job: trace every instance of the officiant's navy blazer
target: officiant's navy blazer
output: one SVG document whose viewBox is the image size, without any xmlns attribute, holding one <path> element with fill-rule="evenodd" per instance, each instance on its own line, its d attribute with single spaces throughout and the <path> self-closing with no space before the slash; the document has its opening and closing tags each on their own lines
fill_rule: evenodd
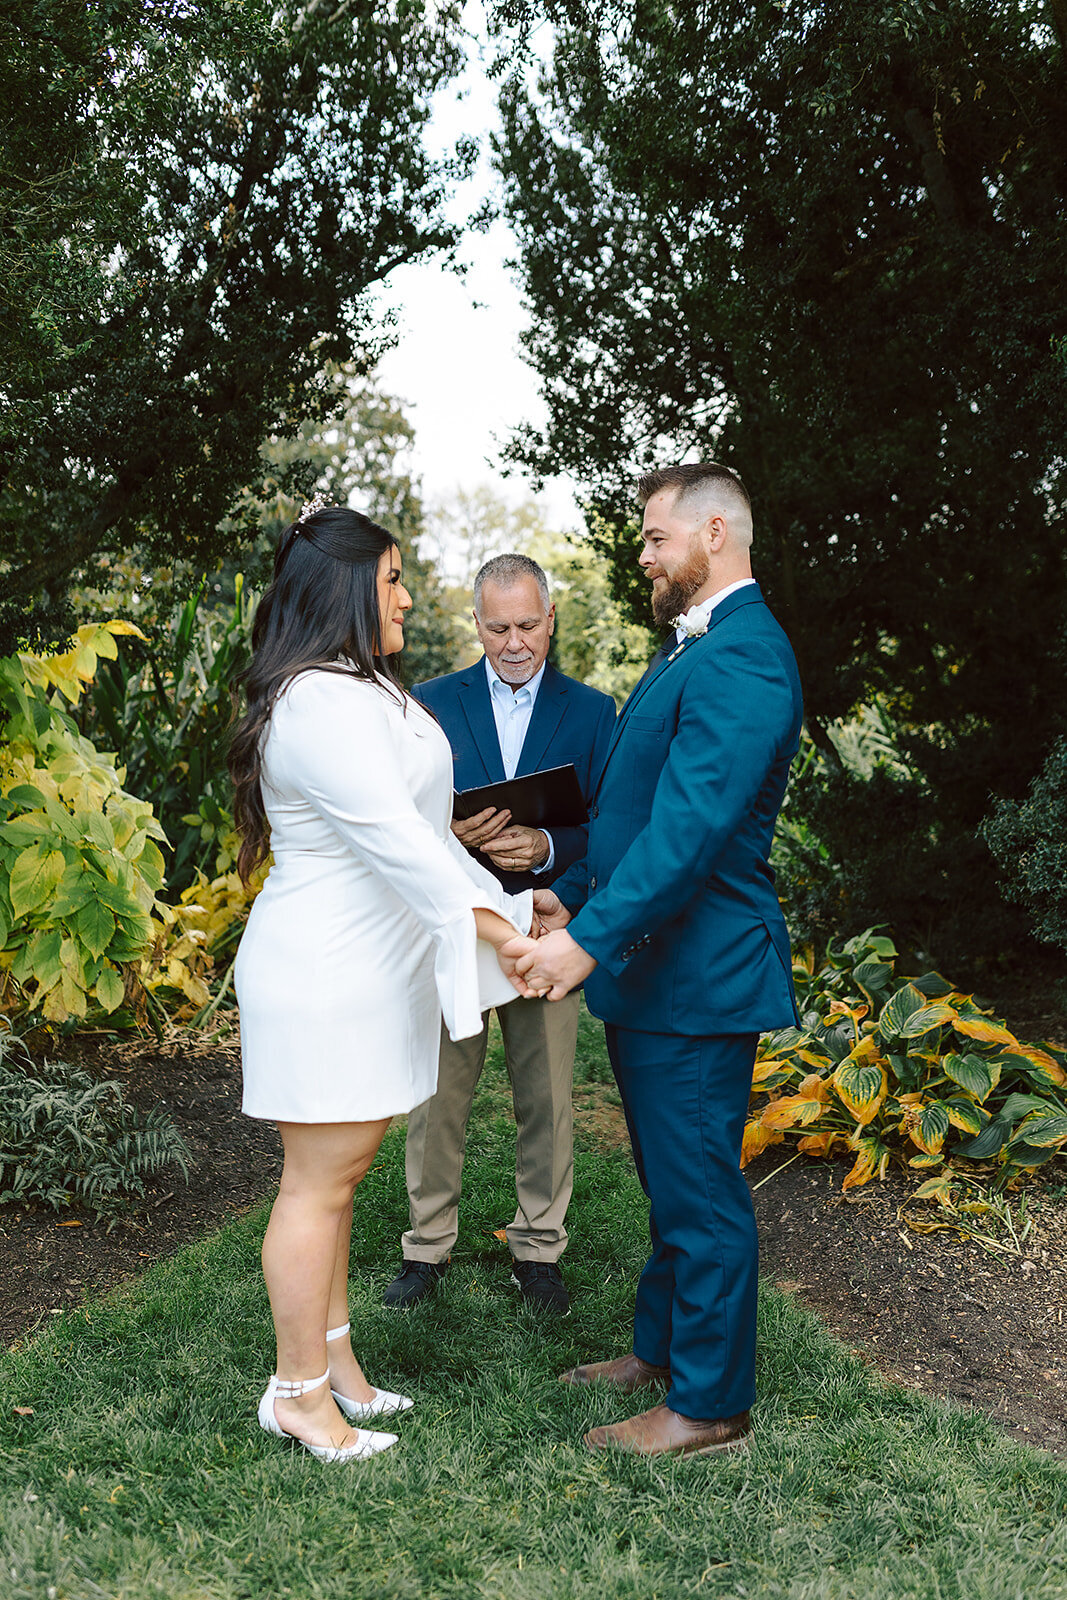
<svg viewBox="0 0 1067 1600">
<path fill-rule="evenodd" d="M 787 1026 L 797 1021 L 789 941 L 768 861 L 774 824 L 799 741 L 802 713 L 800 682 L 791 646 L 754 583 L 733 592 L 712 611 L 709 628 L 643 679 L 620 713 L 591 811 L 587 855 L 553 885 L 574 916 L 567 930 L 599 964 L 584 984 L 588 1008 L 607 1023 L 641 1032 L 703 1036 L 751 1033 Z"/>
<path fill-rule="evenodd" d="M 560 672 L 547 661 L 514 776 L 573 763 L 586 804 L 591 801 L 611 738 L 617 712 L 611 697 Z M 471 667 L 427 681 L 413 688 L 412 693 L 436 716 L 452 746 L 455 768 L 454 787 L 461 791 L 506 779 L 492 707 L 484 655 Z M 498 869 L 489 856 L 477 852 L 477 858 L 512 894 L 526 888 L 546 887 L 586 852 L 587 830 L 584 826 L 551 828 L 555 857 L 551 872 L 539 874 L 510 872 Z M 525 820 L 518 815 L 512 819 L 520 825 Z"/>
</svg>

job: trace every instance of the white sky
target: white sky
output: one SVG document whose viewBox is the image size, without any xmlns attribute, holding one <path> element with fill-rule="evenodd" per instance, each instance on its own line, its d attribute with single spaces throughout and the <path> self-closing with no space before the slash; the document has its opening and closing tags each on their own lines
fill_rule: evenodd
<svg viewBox="0 0 1067 1600">
<path fill-rule="evenodd" d="M 545 419 L 533 372 L 519 356 L 519 333 L 527 322 L 517 285 L 503 263 L 518 252 L 511 231 L 501 219 L 485 234 L 470 235 L 459 248 L 468 269 L 464 279 L 433 261 L 399 268 L 390 277 L 381 300 L 398 311 L 400 340 L 378 366 L 381 387 L 398 397 L 417 432 L 412 462 L 429 502 L 446 496 L 458 486 L 469 490 L 486 483 L 512 505 L 530 496 L 529 484 L 515 474 L 504 480 L 495 462 L 511 428 L 524 421 L 538 423 Z M 472 40 L 466 71 L 439 97 L 427 141 L 433 154 L 443 152 L 464 132 L 483 141 L 497 118 L 493 88 Z M 568 481 L 554 478 L 537 498 L 551 520 L 562 529 L 582 526 Z M 476 178 L 455 195 L 450 214 L 457 220 L 470 214 L 495 182 L 485 148 Z M 468 0 L 464 22 L 479 39 L 485 37 L 482 5 Z"/>
</svg>

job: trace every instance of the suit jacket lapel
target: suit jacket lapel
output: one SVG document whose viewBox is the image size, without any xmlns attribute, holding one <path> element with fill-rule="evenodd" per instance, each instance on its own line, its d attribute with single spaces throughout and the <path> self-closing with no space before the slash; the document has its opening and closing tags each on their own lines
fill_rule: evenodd
<svg viewBox="0 0 1067 1600">
<path fill-rule="evenodd" d="M 547 662 L 521 751 L 516 770 L 517 777 L 537 771 L 547 748 L 564 714 L 568 697 L 567 686 L 561 675 Z"/>
<path fill-rule="evenodd" d="M 699 645 L 714 629 L 723 620 L 741 605 L 763 601 L 759 585 L 754 583 L 737 590 L 713 609 L 706 633 L 683 641 L 674 652 L 638 682 L 619 714 L 597 788 L 598 793 L 611 760 L 631 713 L 650 688 L 679 656 Z"/>
<path fill-rule="evenodd" d="M 486 782 L 502 782 L 505 775 L 491 702 L 485 665 L 483 657 L 462 679 L 459 689 L 459 700 L 471 731 L 473 747 L 483 765 Z M 463 787 L 478 787 L 477 783 Z"/>
</svg>

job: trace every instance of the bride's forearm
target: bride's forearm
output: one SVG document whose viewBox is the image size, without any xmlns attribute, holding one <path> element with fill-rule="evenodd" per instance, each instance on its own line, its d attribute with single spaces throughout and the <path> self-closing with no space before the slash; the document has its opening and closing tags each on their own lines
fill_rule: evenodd
<svg viewBox="0 0 1067 1600">
<path fill-rule="evenodd" d="M 478 907 L 474 911 L 477 934 L 478 938 L 490 943 L 497 950 L 516 936 L 516 928 L 500 914 L 487 908 Z"/>
</svg>

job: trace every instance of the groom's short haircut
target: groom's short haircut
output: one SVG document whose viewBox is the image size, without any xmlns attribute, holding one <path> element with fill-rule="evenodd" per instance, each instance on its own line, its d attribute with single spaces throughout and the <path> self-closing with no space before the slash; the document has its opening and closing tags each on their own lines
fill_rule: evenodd
<svg viewBox="0 0 1067 1600">
<path fill-rule="evenodd" d="M 474 581 L 474 610 L 480 614 L 481 598 L 485 582 L 490 581 L 505 590 L 524 578 L 533 578 L 540 592 L 547 612 L 551 604 L 547 577 L 543 569 L 530 557 L 517 553 L 506 553 L 491 558 L 481 567 Z"/>
<path fill-rule="evenodd" d="M 739 544 L 750 545 L 752 540 L 752 517 L 750 497 L 741 479 L 732 469 L 715 462 L 683 464 L 651 471 L 642 475 L 637 481 L 637 493 L 640 504 L 644 506 L 652 496 L 664 490 L 676 490 L 673 509 L 702 523 L 720 507 L 733 515 L 732 533 Z"/>
</svg>

